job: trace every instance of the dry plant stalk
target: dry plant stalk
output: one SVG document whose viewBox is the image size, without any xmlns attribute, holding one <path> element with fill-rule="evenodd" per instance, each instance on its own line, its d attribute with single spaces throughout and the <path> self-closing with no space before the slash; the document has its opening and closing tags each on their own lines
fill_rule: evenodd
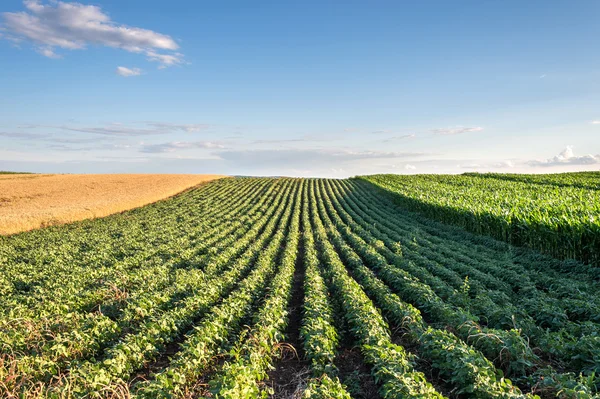
<svg viewBox="0 0 600 399">
<path fill-rule="evenodd" d="M 91 218 L 101 217 L 138 207 L 172 196 L 199 184 L 224 177 L 220 175 L 130 174 L 72 175 L 24 174 L 0 174 L 0 234 L 11 234 L 57 224 L 61 224 Z"/>
</svg>

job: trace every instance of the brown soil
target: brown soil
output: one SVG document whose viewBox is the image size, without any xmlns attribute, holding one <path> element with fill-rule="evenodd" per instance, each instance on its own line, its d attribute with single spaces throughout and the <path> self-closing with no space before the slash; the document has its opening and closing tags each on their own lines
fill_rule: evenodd
<svg viewBox="0 0 600 399">
<path fill-rule="evenodd" d="M 354 399 L 373 399 L 380 398 L 377 385 L 370 372 L 370 368 L 365 363 L 363 357 L 358 348 L 341 349 L 336 358 L 335 363 L 339 370 L 339 375 L 340 379 Z"/>
<path fill-rule="evenodd" d="M 302 323 L 302 312 L 304 301 L 304 297 L 303 284 L 305 276 L 303 253 L 304 253 L 302 246 L 301 244 L 299 250 L 296 260 L 296 266 L 293 281 L 292 295 L 288 309 L 289 319 L 285 334 L 287 341 L 279 346 L 280 357 L 275 364 L 275 369 L 269 373 L 269 378 L 266 384 L 272 387 L 274 393 L 269 397 L 273 399 L 299 399 L 306 386 L 306 382 L 311 377 L 309 365 L 304 356 L 302 341 L 300 335 L 300 330 Z"/>
</svg>

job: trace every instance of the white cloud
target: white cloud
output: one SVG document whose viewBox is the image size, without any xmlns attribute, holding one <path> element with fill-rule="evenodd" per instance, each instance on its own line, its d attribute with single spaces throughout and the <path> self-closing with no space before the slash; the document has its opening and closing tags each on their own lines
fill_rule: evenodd
<svg viewBox="0 0 600 399">
<path fill-rule="evenodd" d="M 506 161 L 503 161 L 492 164 L 493 167 L 498 168 L 512 168 L 516 165 L 514 165 L 513 161 L 509 160 L 504 160 Z"/>
<path fill-rule="evenodd" d="M 292 139 L 268 139 L 270 140 L 265 139 L 255 140 L 249 143 L 249 144 L 253 145 L 272 144 L 285 144 L 310 141 L 308 139 L 304 138 L 294 138 Z"/>
<path fill-rule="evenodd" d="M 400 140 L 411 139 L 416 137 L 416 135 L 414 134 L 405 134 L 407 135 L 395 136 L 391 137 L 382 141 L 382 142 L 386 143 Z"/>
<path fill-rule="evenodd" d="M 153 51 L 149 51 L 145 53 L 148 57 L 148 60 L 158 62 L 162 64 L 159 68 L 165 68 L 169 66 L 177 65 L 183 63 L 183 54 L 177 52 L 172 54 L 160 54 Z"/>
<path fill-rule="evenodd" d="M 132 68 L 132 69 L 125 67 L 120 66 L 116 68 L 116 72 L 117 74 L 123 77 L 127 77 L 138 76 L 142 74 L 142 70 L 138 68 Z"/>
<path fill-rule="evenodd" d="M 223 144 L 215 142 L 202 142 L 173 142 L 157 144 L 143 144 L 139 152 L 148 153 L 170 153 L 174 152 L 178 150 L 193 149 L 224 149 L 225 147 Z"/>
<path fill-rule="evenodd" d="M 415 170 L 418 168 L 414 165 L 410 164 L 406 164 L 404 168 L 407 170 Z"/>
<path fill-rule="evenodd" d="M 67 144 L 52 144 L 45 147 L 56 151 L 77 152 L 103 151 L 126 150 L 132 147 L 130 146 L 132 145 L 115 143 L 101 144 L 95 144 L 82 147 L 76 147 L 69 145 L 68 141 Z"/>
<path fill-rule="evenodd" d="M 595 120 L 590 123 L 594 124 L 600 124 L 600 120 Z"/>
<path fill-rule="evenodd" d="M 466 163 L 460 163 L 455 167 L 462 169 L 483 170 L 487 170 L 507 168 L 514 168 L 515 166 L 514 162 L 510 160 L 507 160 L 495 162 L 485 162 L 481 163 L 481 160 L 477 160 L 469 161 L 465 160 Z"/>
<path fill-rule="evenodd" d="M 58 54 L 55 53 L 51 48 L 47 47 L 41 47 L 36 49 L 36 51 L 40 54 L 46 57 L 54 59 L 58 59 L 62 58 L 62 56 Z"/>
<path fill-rule="evenodd" d="M 384 130 L 378 130 L 370 132 L 373 134 L 385 134 L 390 133 L 392 132 L 388 129 L 382 129 Z"/>
<path fill-rule="evenodd" d="M 79 50 L 84 49 L 89 45 L 96 45 L 123 49 L 130 52 L 146 54 L 150 60 L 161 63 L 161 67 L 179 64 L 183 62 L 183 54 L 175 52 L 180 46 L 169 36 L 146 29 L 117 24 L 97 6 L 51 0 L 49 4 L 44 4 L 39 0 L 24 0 L 26 11 L 2 13 L 3 25 L 8 38 L 12 40 L 28 40 L 39 46 L 41 54 L 51 58 L 58 58 L 53 49 Z M 171 53 L 163 54 L 156 52 L 163 50 Z"/>
<path fill-rule="evenodd" d="M 447 128 L 440 128 L 431 130 L 434 134 L 445 135 L 454 135 L 472 132 L 476 132 L 483 131 L 483 127 L 467 127 L 457 126 L 459 127 Z"/>
<path fill-rule="evenodd" d="M 467 169 L 478 169 L 482 167 L 482 165 L 477 163 L 469 163 L 471 164 L 467 164 L 461 165 L 462 164 L 456 165 L 460 168 Z"/>
<path fill-rule="evenodd" d="M 147 122 L 146 124 L 153 127 L 158 129 L 183 131 L 191 133 L 194 132 L 198 132 L 205 129 L 210 126 L 206 124 L 179 124 L 159 122 Z"/>
<path fill-rule="evenodd" d="M 544 160 L 534 160 L 527 162 L 531 166 L 536 166 L 547 167 L 554 166 L 577 165 L 589 165 L 600 164 L 600 154 L 594 156 L 590 154 L 586 155 L 580 156 L 575 155 L 572 146 L 567 146 L 564 150 L 557 155 L 551 158 Z"/>
</svg>

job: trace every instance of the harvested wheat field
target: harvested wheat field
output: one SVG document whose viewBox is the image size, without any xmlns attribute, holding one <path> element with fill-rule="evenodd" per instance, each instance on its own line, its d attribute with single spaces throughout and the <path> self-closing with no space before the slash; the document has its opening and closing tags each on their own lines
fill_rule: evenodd
<svg viewBox="0 0 600 399">
<path fill-rule="evenodd" d="M 224 177 L 220 175 L 203 175 L 183 174 L 179 175 L 159 174 L 108 174 L 86 175 L 30 174 L 0 174 L 0 234 L 11 234 L 51 225 L 104 216 L 141 206 L 169 197 L 201 183 Z"/>
</svg>

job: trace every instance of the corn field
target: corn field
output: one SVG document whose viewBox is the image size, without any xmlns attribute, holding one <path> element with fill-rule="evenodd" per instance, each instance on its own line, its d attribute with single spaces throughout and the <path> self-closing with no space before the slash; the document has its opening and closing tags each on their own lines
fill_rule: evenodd
<svg viewBox="0 0 600 399">
<path fill-rule="evenodd" d="M 420 175 L 414 176 L 380 175 L 360 177 L 394 194 L 396 202 L 403 207 L 413 210 L 433 219 L 458 226 L 475 233 L 487 235 L 514 245 L 529 247 L 562 259 L 575 259 L 600 267 L 600 172 L 582 172 L 551 175 L 469 174 L 456 176 L 448 175 Z"/>
</svg>

